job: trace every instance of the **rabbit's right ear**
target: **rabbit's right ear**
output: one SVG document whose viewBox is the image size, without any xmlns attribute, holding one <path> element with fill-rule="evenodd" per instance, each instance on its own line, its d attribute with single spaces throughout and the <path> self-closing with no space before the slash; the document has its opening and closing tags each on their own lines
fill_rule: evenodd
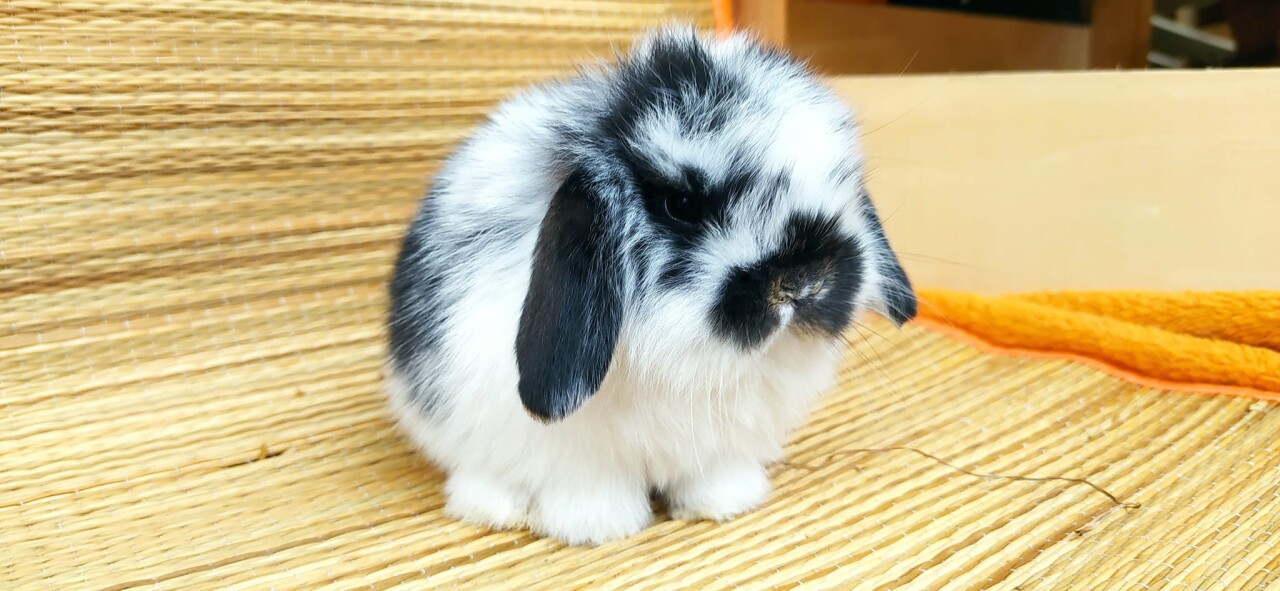
<svg viewBox="0 0 1280 591">
<path fill-rule="evenodd" d="M 871 243 L 879 247 L 881 263 L 879 270 L 883 277 L 880 293 L 872 297 L 872 307 L 895 324 L 901 326 L 915 317 L 918 311 L 917 297 L 910 281 L 897 255 L 891 247 L 876 209 L 865 189 L 861 195 L 863 216 L 871 236 Z"/>
<path fill-rule="evenodd" d="M 516 336 L 516 357 L 519 374 L 519 395 L 529 414 L 545 422 L 558 421 L 573 412 L 600 388 L 613 356 L 622 321 L 623 305 L 620 276 L 621 258 L 620 238 L 608 222 L 606 206 L 601 197 L 602 186 L 581 169 L 570 173 L 552 199 L 540 227 L 533 259 L 532 272 Z"/>
</svg>

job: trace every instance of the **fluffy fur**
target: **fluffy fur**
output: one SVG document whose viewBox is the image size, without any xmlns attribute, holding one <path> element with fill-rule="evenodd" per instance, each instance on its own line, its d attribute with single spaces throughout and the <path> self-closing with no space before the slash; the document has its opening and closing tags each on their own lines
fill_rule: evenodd
<svg viewBox="0 0 1280 591">
<path fill-rule="evenodd" d="M 571 544 L 596 544 L 635 534 L 651 521 L 650 492 L 660 493 L 676 518 L 726 520 L 759 506 L 770 492 L 765 466 L 780 458 L 787 433 L 802 422 L 815 397 L 831 385 L 841 353 L 841 336 L 859 310 L 878 309 L 901 323 L 915 314 L 915 299 L 864 192 L 856 125 L 844 105 L 799 63 L 742 35 L 713 40 L 676 26 L 647 35 L 616 65 L 529 90 L 505 102 L 445 164 L 406 235 L 391 285 L 390 348 L 387 388 L 394 415 L 411 440 L 447 474 L 447 511 L 458 518 L 499 528 L 524 526 Z"/>
</svg>

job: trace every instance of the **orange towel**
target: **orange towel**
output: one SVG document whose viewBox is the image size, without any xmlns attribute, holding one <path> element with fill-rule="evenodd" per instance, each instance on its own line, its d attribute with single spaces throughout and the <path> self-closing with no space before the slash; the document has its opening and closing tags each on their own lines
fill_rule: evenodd
<svg viewBox="0 0 1280 591">
<path fill-rule="evenodd" d="M 715 31 L 722 36 L 731 33 L 735 26 L 735 21 L 733 11 L 733 4 L 731 0 L 712 0 L 712 7 Z"/>
<path fill-rule="evenodd" d="M 1242 396 L 1280 402 L 1280 291 L 1156 293 L 1139 291 L 1043 293 L 989 297 L 943 290 L 921 290 L 920 324 L 987 349 L 1022 356 L 1070 358 L 1150 387 Z"/>
</svg>

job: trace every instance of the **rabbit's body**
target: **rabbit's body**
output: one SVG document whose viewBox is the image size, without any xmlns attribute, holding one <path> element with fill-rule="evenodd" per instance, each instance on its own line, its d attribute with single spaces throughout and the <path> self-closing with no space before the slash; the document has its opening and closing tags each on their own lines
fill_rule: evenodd
<svg viewBox="0 0 1280 591">
<path fill-rule="evenodd" d="M 802 422 L 814 398 L 832 383 L 844 331 L 859 308 L 877 307 L 900 321 L 914 313 L 914 300 L 862 187 L 856 131 L 845 108 L 799 66 L 740 37 L 713 43 L 676 29 L 647 39 L 619 70 L 598 72 L 526 92 L 507 102 L 447 162 L 408 233 L 391 286 L 391 353 L 387 388 L 401 427 L 422 451 L 448 473 L 448 510 L 459 518 L 500 527 L 525 525 L 570 543 L 598 543 L 635 533 L 650 521 L 650 491 L 661 493 L 677 517 L 726 519 L 761 504 L 770 489 L 764 466 L 780 457 L 786 434 Z"/>
<path fill-rule="evenodd" d="M 650 519 L 649 491 L 657 491 L 667 498 L 677 518 L 727 519 L 757 506 L 770 490 L 762 467 L 780 458 L 785 434 L 803 421 L 813 397 L 829 385 L 836 356 L 828 344 L 795 341 L 776 344 L 769 354 L 726 370 L 724 379 L 736 382 L 732 389 L 709 379 L 702 388 L 676 390 L 649 384 L 620 360 L 611 369 L 598 394 L 575 413 L 551 426 L 531 419 L 514 392 L 519 376 L 513 371 L 477 371 L 477 377 L 457 389 L 450 418 L 425 415 L 414 405 L 412 390 L 396 377 L 388 388 L 394 409 L 407 433 L 430 459 L 449 473 L 448 500 L 452 515 L 498 528 L 528 524 L 570 543 L 596 543 L 638 532 Z M 501 350 L 490 341 L 479 339 L 458 349 L 473 355 L 477 368 L 514 366 L 512 352 Z"/>
</svg>

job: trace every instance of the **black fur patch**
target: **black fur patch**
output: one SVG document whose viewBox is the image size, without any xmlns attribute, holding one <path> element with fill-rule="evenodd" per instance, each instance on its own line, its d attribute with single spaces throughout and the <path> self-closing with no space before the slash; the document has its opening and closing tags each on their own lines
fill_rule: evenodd
<svg viewBox="0 0 1280 591">
<path fill-rule="evenodd" d="M 674 257 L 662 270 L 659 276 L 658 283 L 660 287 L 668 289 L 677 289 L 687 287 L 691 285 L 694 277 L 695 269 L 692 258 L 682 253 Z"/>
<path fill-rule="evenodd" d="M 682 132 L 691 136 L 721 131 L 736 108 L 748 97 L 736 74 L 719 66 L 691 33 L 656 38 L 648 51 L 624 60 L 615 74 L 613 91 L 606 114 L 598 124 L 599 141 L 632 175 L 648 213 L 660 235 L 677 253 L 660 272 L 659 285 L 670 290 L 689 286 L 695 277 L 694 253 L 709 232 L 725 223 L 727 214 L 744 194 L 765 182 L 767 208 L 791 180 L 785 173 L 763 180 L 753 153 L 738 153 L 733 169 L 713 182 L 694 169 L 683 169 L 673 178 L 660 172 L 628 138 L 635 138 L 637 124 L 653 112 L 669 112 L 681 123 Z M 666 204 L 670 198 L 692 202 L 701 214 L 696 223 L 688 223 L 669 215 Z M 786 53 L 765 47 L 755 47 L 751 58 L 780 66 L 788 64 L 798 71 L 798 65 Z"/>
<path fill-rule="evenodd" d="M 444 331 L 442 322 L 458 293 L 449 298 L 445 284 L 449 267 L 459 260 L 483 258 L 478 249 L 502 249 L 518 240 L 521 230 L 516 220 L 467 212 L 466 217 L 483 225 L 464 231 L 450 231 L 439 222 L 445 217 L 440 211 L 434 196 L 444 190 L 445 182 L 438 178 L 404 236 L 389 285 L 389 306 L 388 333 L 390 357 L 395 369 L 412 377 L 410 397 L 420 410 L 429 415 L 438 415 L 442 409 L 442 398 L 430 381 L 433 365 L 439 362 Z"/>
<path fill-rule="evenodd" d="M 626 138 L 634 138 L 636 125 L 646 116 L 658 112 L 670 112 L 678 119 L 684 132 L 690 134 L 713 133 L 722 129 L 742 99 L 742 89 L 736 77 L 718 66 L 691 33 L 685 38 L 666 36 L 656 39 L 648 52 L 630 57 L 621 63 L 615 74 L 613 92 L 605 115 L 599 123 L 600 136 L 607 139 L 608 147 L 621 159 L 637 166 L 640 159 Z"/>
<path fill-rule="evenodd" d="M 735 343 L 745 351 L 755 348 L 777 329 L 781 321 L 779 312 L 768 303 L 770 283 L 774 280 L 774 275 L 767 265 L 761 264 L 748 267 L 735 268 L 723 285 L 712 315 L 715 330 L 719 336 Z"/>
<path fill-rule="evenodd" d="M 698 171 L 685 168 L 675 179 L 663 174 L 627 141 L 635 135 L 635 127 L 646 115 L 661 110 L 674 112 L 688 134 L 714 132 L 724 127 L 726 108 L 735 104 L 732 100 L 739 92 L 737 82 L 721 71 L 691 33 L 688 38 L 662 37 L 655 39 L 649 52 L 626 59 L 616 72 L 614 90 L 607 113 L 599 123 L 599 133 L 612 155 L 630 171 L 645 207 L 659 234 L 681 253 L 689 253 L 710 227 L 721 222 L 733 196 L 718 187 L 711 187 Z M 668 215 L 664 203 L 675 196 L 694 200 L 703 214 L 696 224 L 683 223 Z M 686 284 L 692 270 L 689 258 L 684 255 L 661 271 L 660 285 L 671 287 Z"/>
<path fill-rule="evenodd" d="M 423 210 L 414 220 L 404 237 L 389 285 L 389 316 L 388 323 L 389 353 L 395 369 L 416 377 L 414 368 L 438 354 L 443 332 L 441 322 L 447 305 L 443 293 L 444 273 L 438 263 L 443 260 L 442 253 L 433 252 L 431 242 L 424 238 L 433 232 L 432 220 L 437 219 L 432 195 L 428 195 L 423 205 Z M 410 397 L 420 410 L 428 415 L 439 414 L 442 397 L 428 385 L 415 380 L 408 384 Z"/>
<path fill-rule="evenodd" d="M 472 213 L 467 216 L 474 220 L 484 220 L 485 225 L 450 238 L 455 248 L 459 251 L 468 253 L 480 248 L 503 249 L 515 243 L 522 234 L 521 221 L 483 213 Z"/>
<path fill-rule="evenodd" d="M 602 206 L 592 192 L 586 175 L 574 171 L 554 196 L 543 221 L 536 245 L 529 290 L 524 303 L 515 344 L 521 400 L 530 414 L 544 421 L 557 421 L 570 414 L 598 390 L 604 379 L 613 355 L 622 320 L 623 304 L 617 277 L 620 252 L 613 243 Z"/>
<path fill-rule="evenodd" d="M 725 177 L 714 183 L 709 183 L 694 170 L 686 170 L 684 178 L 676 183 L 655 173 L 640 183 L 641 194 L 650 217 L 663 237 L 671 242 L 675 255 L 661 272 L 660 286 L 667 288 L 681 288 L 691 284 L 696 270 L 693 260 L 696 251 L 711 231 L 726 224 L 729 213 L 748 192 L 759 190 L 765 191 L 766 208 L 779 196 L 789 182 L 789 175 L 783 172 L 762 184 L 758 169 L 744 166 L 731 169 Z M 701 202 L 704 215 L 698 224 L 683 223 L 670 217 L 663 209 L 663 204 L 674 191 Z"/>
<path fill-rule="evenodd" d="M 881 222 L 869 197 L 865 193 L 861 196 L 864 201 L 863 216 L 873 236 L 883 247 L 883 255 L 887 262 L 880 271 L 884 276 L 883 296 L 888 318 L 900 326 L 915 317 L 918 310 L 918 303 L 911 282 L 889 244 Z"/>
<path fill-rule="evenodd" d="M 759 176 L 753 169 L 732 170 L 724 181 L 712 184 L 700 172 L 690 168 L 683 169 L 680 179 L 670 179 L 644 166 L 639 172 L 637 182 L 645 207 L 650 217 L 661 230 L 681 246 L 693 245 L 713 228 L 724 224 L 730 211 L 743 194 L 743 188 L 753 185 Z M 677 194 L 697 202 L 702 213 L 700 221 L 689 223 L 669 216 L 664 205 L 667 200 Z"/>
<path fill-rule="evenodd" d="M 747 350 L 757 346 L 779 327 L 779 311 L 768 301 L 777 284 L 823 285 L 819 293 L 794 301 L 794 321 L 797 326 L 835 336 L 843 333 L 852 318 L 855 295 L 861 282 L 862 258 L 856 242 L 840 232 L 838 220 L 831 217 L 795 214 L 787 222 L 783 241 L 775 253 L 752 265 L 734 269 L 723 285 L 713 312 L 713 322 L 718 334 Z"/>
</svg>

